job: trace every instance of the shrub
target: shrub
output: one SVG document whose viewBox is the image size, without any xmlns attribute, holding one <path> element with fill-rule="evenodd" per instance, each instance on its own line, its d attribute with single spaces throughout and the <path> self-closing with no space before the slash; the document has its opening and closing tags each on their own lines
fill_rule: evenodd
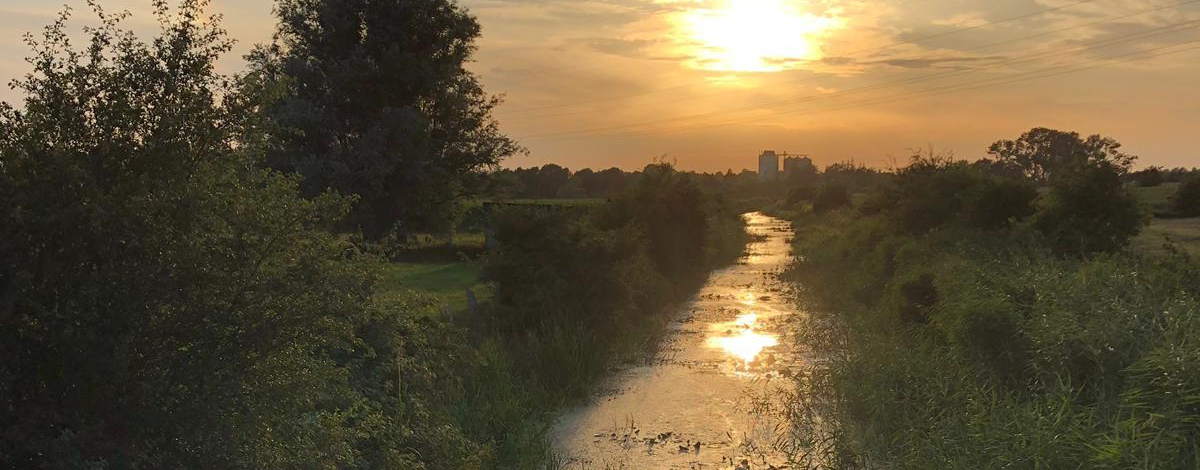
<svg viewBox="0 0 1200 470">
<path fill-rule="evenodd" d="M 1036 210 L 1034 202 L 1039 194 L 1030 182 L 1023 180 L 991 177 L 986 179 L 967 195 L 963 217 L 969 225 L 986 230 L 996 230 L 1006 228 L 1013 224 L 1034 214 Z"/>
<path fill-rule="evenodd" d="M 851 203 L 850 195 L 845 186 L 837 184 L 824 185 L 819 189 L 813 201 L 813 211 L 819 214 L 823 214 L 840 208 L 849 206 Z"/>
<path fill-rule="evenodd" d="M 1136 197 L 1121 181 L 1121 175 L 1117 168 L 1107 164 L 1086 165 L 1080 170 L 1054 179 L 1050 190 L 1034 217 L 1033 224 L 1050 242 L 1055 251 L 1061 254 L 1084 255 L 1100 252 L 1113 252 L 1125 246 L 1147 222 L 1148 218 Z"/>
<path fill-rule="evenodd" d="M 1175 193 L 1170 197 L 1170 204 L 1174 212 L 1178 215 L 1186 217 L 1200 216 L 1200 175 L 1194 175 L 1181 182 Z"/>
</svg>

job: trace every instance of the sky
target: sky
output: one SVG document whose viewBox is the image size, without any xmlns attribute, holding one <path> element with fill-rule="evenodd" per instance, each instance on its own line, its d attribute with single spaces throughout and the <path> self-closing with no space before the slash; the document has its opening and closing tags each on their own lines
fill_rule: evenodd
<svg viewBox="0 0 1200 470">
<path fill-rule="evenodd" d="M 505 97 L 495 114 L 504 130 L 529 151 L 504 162 L 511 167 L 556 163 L 573 169 L 619 167 L 632 170 L 663 157 L 685 169 L 705 171 L 752 168 L 763 149 L 808 155 L 820 166 L 851 160 L 876 167 L 902 166 L 914 149 L 930 149 L 968 159 L 984 157 L 991 141 L 1014 138 L 1035 126 L 1111 136 L 1140 158 L 1139 166 L 1200 166 L 1200 0 L 459 0 L 483 26 L 471 69 L 489 92 Z M 87 12 L 82 0 L 5 0 L 0 3 L 0 78 L 6 81 L 29 72 L 22 35 L 50 22 L 65 2 L 78 12 Z M 245 67 L 241 56 L 255 44 L 270 41 L 274 23 L 271 0 L 213 0 L 210 9 L 225 16 L 224 26 L 239 44 L 218 66 L 227 73 Z M 147 36 L 154 31 L 149 0 L 98 0 L 109 11 L 128 10 L 134 14 L 127 27 Z M 21 95 L 4 87 L 0 100 L 17 101 Z"/>
</svg>

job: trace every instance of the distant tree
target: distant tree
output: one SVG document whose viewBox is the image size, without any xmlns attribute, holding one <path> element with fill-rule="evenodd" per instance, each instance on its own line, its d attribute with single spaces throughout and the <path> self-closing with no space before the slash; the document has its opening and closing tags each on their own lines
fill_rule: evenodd
<svg viewBox="0 0 1200 470">
<path fill-rule="evenodd" d="M 532 184 L 527 188 L 530 192 L 530 196 L 536 198 L 553 198 L 558 197 L 559 192 L 570 180 L 571 174 L 571 170 L 555 164 L 546 164 L 537 170 Z"/>
<path fill-rule="evenodd" d="M 596 177 L 598 192 L 597 196 L 610 197 L 619 194 L 626 189 L 628 176 L 627 174 L 618 168 L 613 167 L 596 173 Z"/>
<path fill-rule="evenodd" d="M 1121 144 L 1110 138 L 1094 135 L 1083 139 L 1077 132 L 1067 132 L 1044 128 L 1034 128 L 1014 140 L 997 141 L 990 146 L 989 153 L 994 159 L 991 164 L 1002 171 L 1018 170 L 1027 177 L 1039 182 L 1043 182 L 1060 175 L 1082 170 L 1089 164 L 1106 163 L 1109 168 L 1122 174 L 1128 171 L 1136 157 L 1120 152 Z"/>
<path fill-rule="evenodd" d="M 1200 216 L 1200 174 L 1196 174 L 1181 182 L 1175 193 L 1170 197 L 1170 202 L 1173 212 L 1181 216 L 1189 217 Z"/>
<path fill-rule="evenodd" d="M 269 110 L 278 130 L 269 160 L 271 167 L 303 175 L 302 187 L 309 197 L 330 189 L 358 197 L 349 223 L 371 237 L 380 236 L 396 227 L 403 232 L 444 229 L 463 196 L 477 191 L 477 172 L 494 167 L 501 160 L 522 150 L 500 131 L 490 112 L 500 101 L 484 92 L 475 76 L 463 67 L 475 50 L 479 29 L 477 21 L 452 0 L 281 0 L 275 5 L 279 22 L 276 45 L 252 53 L 253 68 L 283 86 L 282 96 Z"/>
<path fill-rule="evenodd" d="M 1132 178 L 1139 186 L 1146 187 L 1154 187 L 1159 186 L 1165 182 L 1165 177 L 1164 173 L 1160 167 L 1152 166 L 1147 168 L 1130 174 Z"/>
</svg>

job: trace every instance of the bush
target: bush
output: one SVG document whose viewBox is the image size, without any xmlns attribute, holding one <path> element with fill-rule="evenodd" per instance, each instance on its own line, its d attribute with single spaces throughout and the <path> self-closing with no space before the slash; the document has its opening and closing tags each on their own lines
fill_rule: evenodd
<svg viewBox="0 0 1200 470">
<path fill-rule="evenodd" d="M 813 211 L 818 214 L 823 214 L 840 208 L 849 206 L 852 202 L 848 191 L 845 186 L 837 184 L 830 184 L 820 188 L 813 200 Z"/>
<path fill-rule="evenodd" d="M 910 165 L 900 170 L 889 184 L 870 198 L 864 206 L 863 214 L 885 213 L 892 220 L 897 230 L 902 233 L 918 234 L 949 225 L 965 225 L 988 230 L 1002 229 L 1034 213 L 1033 201 L 1037 196 L 1036 189 L 1026 180 L 1001 177 L 984 173 L 978 166 L 946 158 L 917 156 Z"/>
<path fill-rule="evenodd" d="M 1200 216 L 1200 175 L 1194 175 L 1181 182 L 1175 193 L 1171 197 L 1169 202 L 1174 212 L 1179 216 L 1190 217 Z"/>
<path fill-rule="evenodd" d="M 1122 182 L 1118 169 L 1106 164 L 1086 165 L 1082 170 L 1055 178 L 1050 190 L 1034 217 L 1033 224 L 1049 241 L 1057 253 L 1078 256 L 1101 252 L 1113 252 L 1127 245 L 1130 239 L 1138 233 L 1149 219 L 1136 197 Z"/>
</svg>

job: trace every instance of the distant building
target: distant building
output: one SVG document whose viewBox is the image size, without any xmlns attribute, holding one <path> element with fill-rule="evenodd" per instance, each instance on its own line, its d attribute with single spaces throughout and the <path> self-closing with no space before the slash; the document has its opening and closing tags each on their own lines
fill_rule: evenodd
<svg viewBox="0 0 1200 470">
<path fill-rule="evenodd" d="M 768 181 L 778 179 L 779 173 L 779 162 L 778 155 L 772 150 L 765 150 L 759 157 L 759 169 L 758 174 L 761 181 Z"/>
<path fill-rule="evenodd" d="M 805 156 L 786 156 L 783 161 L 783 173 L 786 175 L 791 175 L 798 172 L 801 173 L 816 173 L 816 168 L 809 157 Z"/>
</svg>

